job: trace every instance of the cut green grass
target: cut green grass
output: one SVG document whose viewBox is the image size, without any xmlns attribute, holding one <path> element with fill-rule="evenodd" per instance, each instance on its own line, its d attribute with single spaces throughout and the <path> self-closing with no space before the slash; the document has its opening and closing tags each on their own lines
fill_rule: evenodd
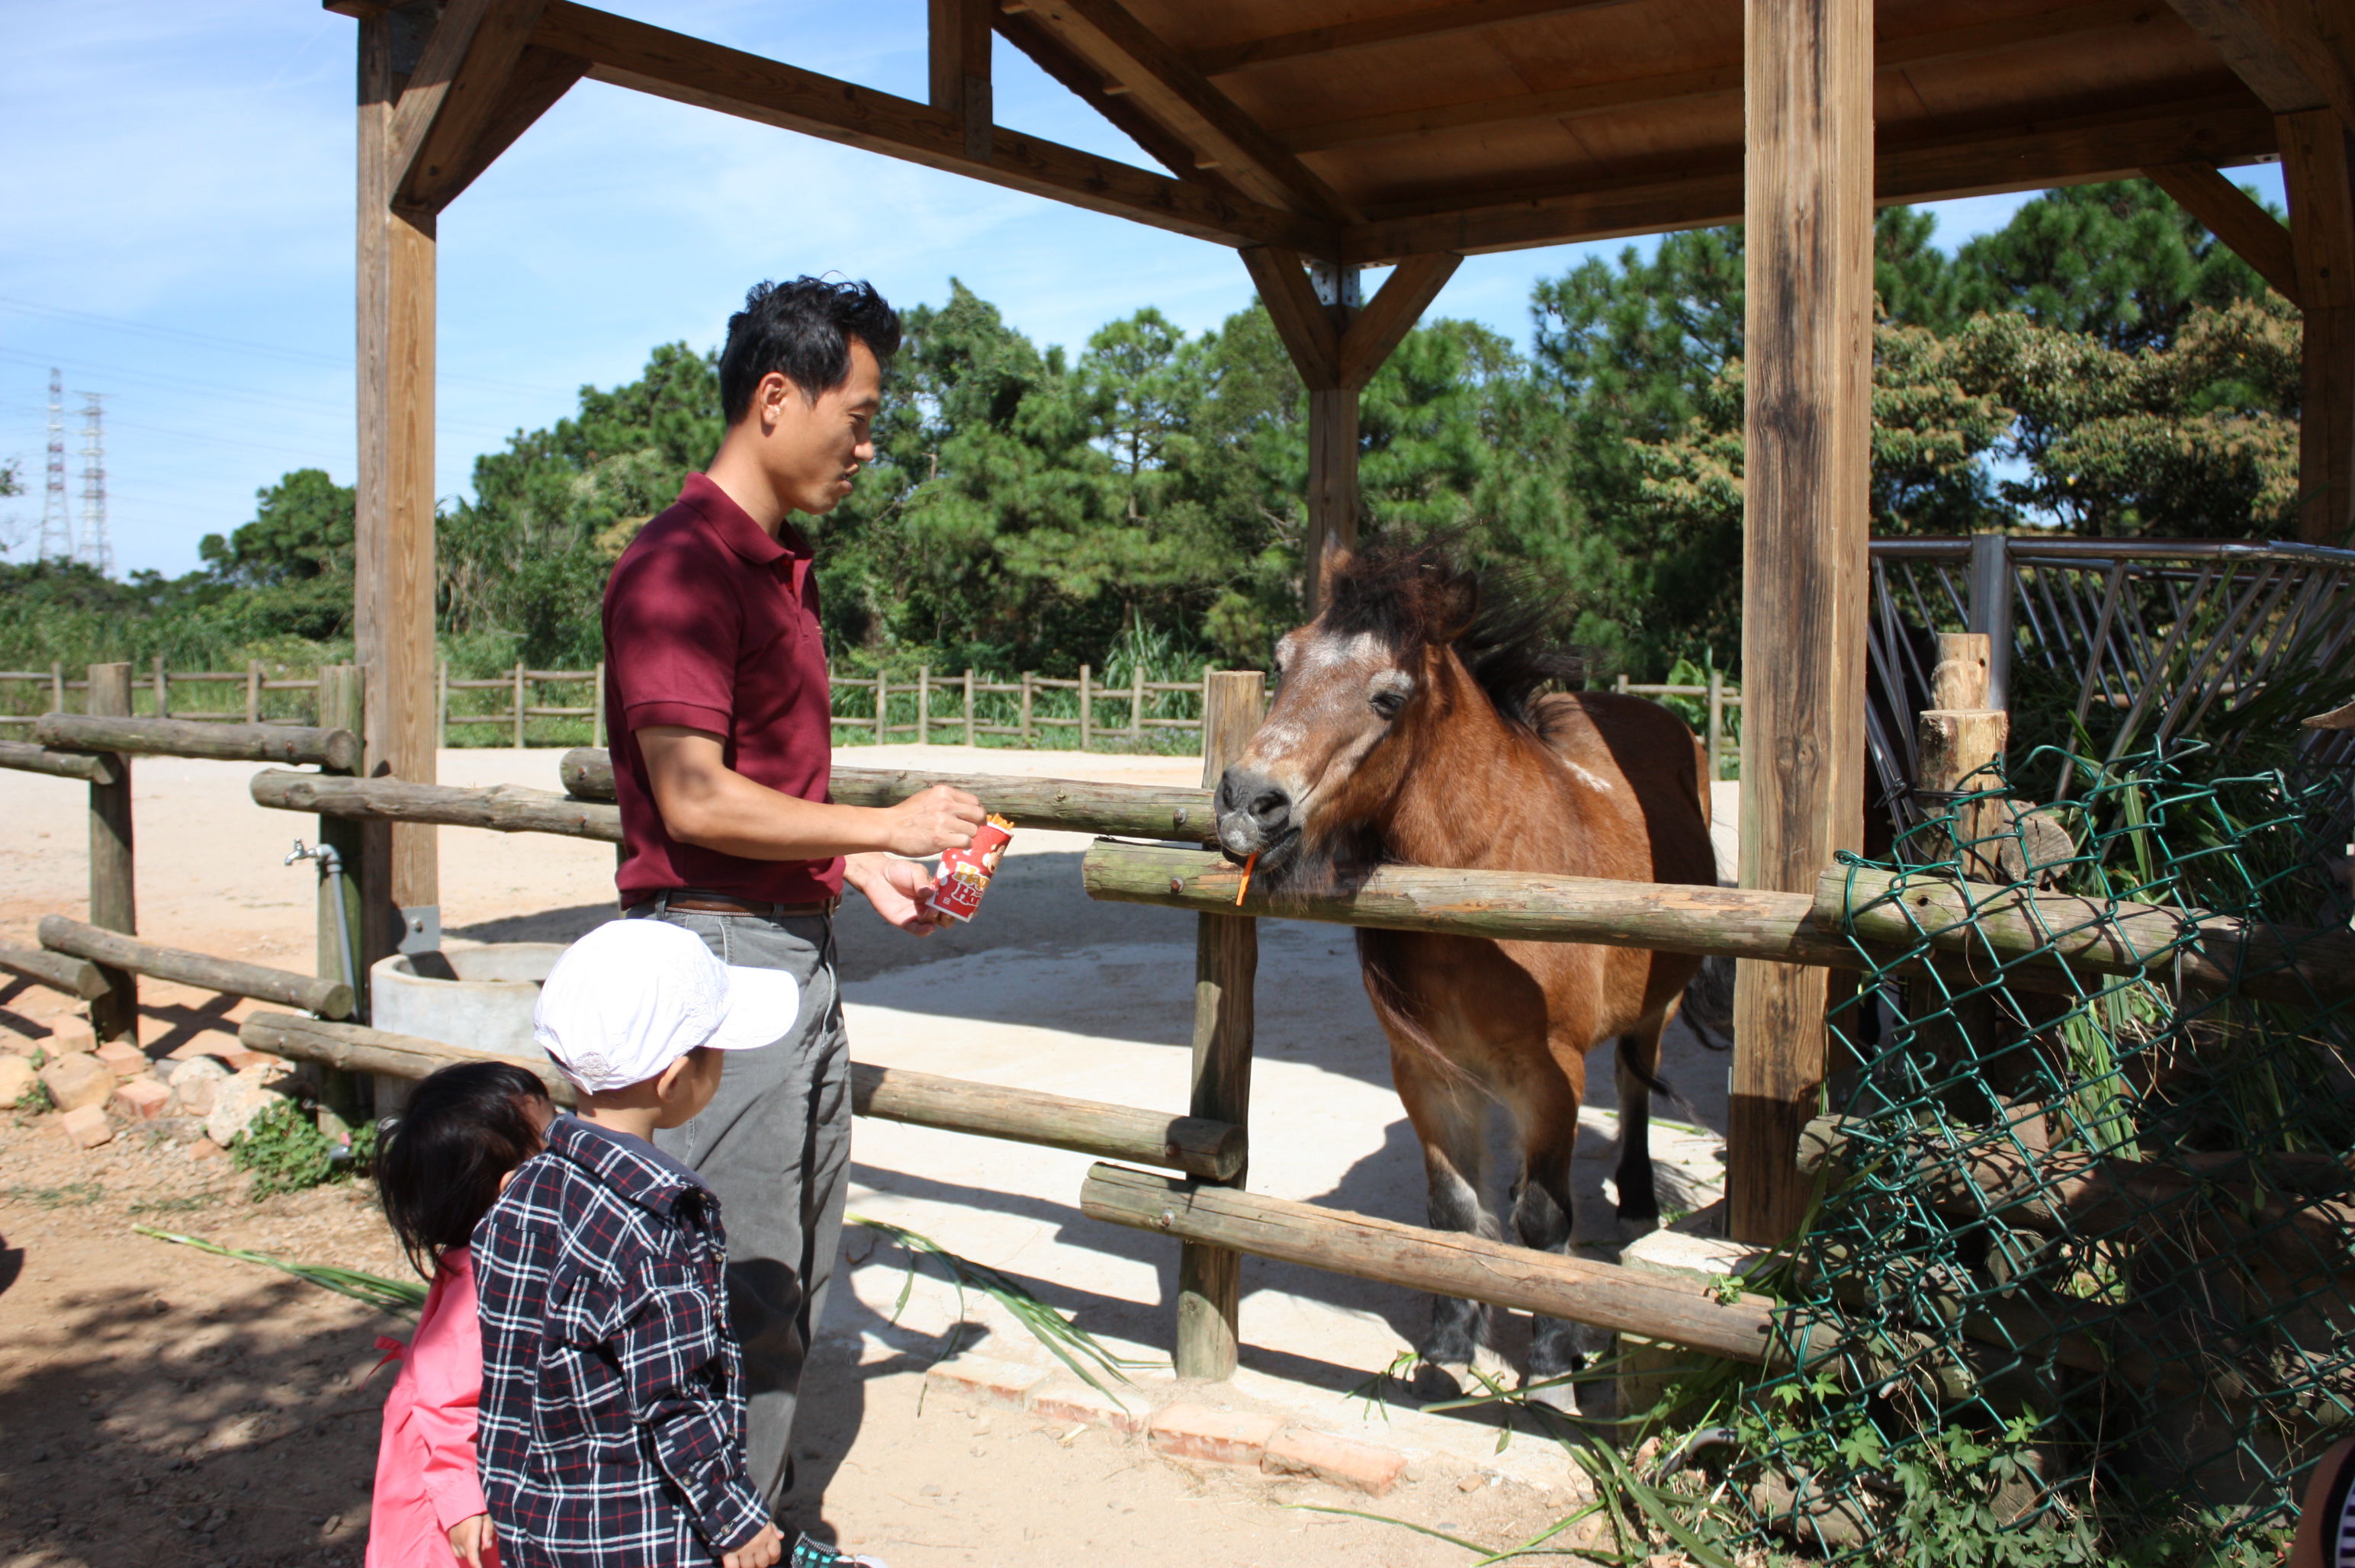
<svg viewBox="0 0 2355 1568">
<path fill-rule="evenodd" d="M 413 1317 L 421 1308 L 429 1288 L 424 1282 L 391 1279 L 368 1273 L 329 1265 L 295 1264 L 261 1253 L 230 1248 L 201 1239 L 144 1226 L 133 1226 L 134 1233 L 174 1243 L 190 1246 L 210 1253 L 279 1270 L 321 1288 L 357 1300 L 380 1310 Z"/>
<path fill-rule="evenodd" d="M 947 1271 L 958 1297 L 957 1322 L 941 1356 L 944 1360 L 957 1352 L 964 1327 L 964 1299 L 968 1286 L 989 1295 L 1051 1354 L 1085 1382 L 1126 1409 L 1117 1393 L 1090 1370 L 1090 1365 L 1121 1383 L 1130 1382 L 1125 1371 L 1163 1365 L 1157 1360 L 1122 1358 L 1009 1276 L 956 1254 L 932 1239 L 895 1224 L 853 1215 L 847 1222 L 875 1232 L 904 1248 L 910 1255 L 907 1273 L 890 1317 L 894 1323 L 910 1300 L 921 1262 L 927 1256 L 938 1260 Z"/>
</svg>

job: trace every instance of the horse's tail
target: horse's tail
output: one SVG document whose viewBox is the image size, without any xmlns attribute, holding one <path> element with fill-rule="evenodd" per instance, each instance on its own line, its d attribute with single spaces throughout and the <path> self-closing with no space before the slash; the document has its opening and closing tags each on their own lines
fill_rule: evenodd
<svg viewBox="0 0 2355 1568">
<path fill-rule="evenodd" d="M 1355 932 L 1362 976 L 1376 1016 L 1394 1040 L 1403 1039 L 1434 1071 L 1440 1082 L 1458 1087 L 1485 1087 L 1475 1074 L 1454 1058 L 1416 1016 L 1411 996 L 1395 965 L 1395 954 L 1382 939 L 1391 933 L 1363 926 Z"/>
<path fill-rule="evenodd" d="M 1722 1051 L 1732 1048 L 1733 1020 L 1734 960 L 1718 954 L 1703 957 L 1700 966 L 1683 992 L 1679 1013 L 1705 1049 Z"/>
</svg>

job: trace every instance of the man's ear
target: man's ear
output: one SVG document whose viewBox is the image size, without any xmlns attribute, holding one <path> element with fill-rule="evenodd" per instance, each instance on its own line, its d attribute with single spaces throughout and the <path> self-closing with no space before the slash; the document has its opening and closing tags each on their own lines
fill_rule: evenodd
<svg viewBox="0 0 2355 1568">
<path fill-rule="evenodd" d="M 753 410 L 765 424 L 773 424 L 780 420 L 787 404 L 800 394 L 791 379 L 779 371 L 771 371 L 762 377 L 756 388 L 753 401 Z"/>
</svg>

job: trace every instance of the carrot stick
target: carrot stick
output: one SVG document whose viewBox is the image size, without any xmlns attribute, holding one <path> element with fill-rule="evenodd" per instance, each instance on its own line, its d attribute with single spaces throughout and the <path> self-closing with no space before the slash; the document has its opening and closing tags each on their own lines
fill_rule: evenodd
<svg viewBox="0 0 2355 1568">
<path fill-rule="evenodd" d="M 1248 856 L 1234 902 L 1237 907 L 1241 906 L 1247 891 L 1258 856 L 1258 851 L 1254 850 Z"/>
</svg>

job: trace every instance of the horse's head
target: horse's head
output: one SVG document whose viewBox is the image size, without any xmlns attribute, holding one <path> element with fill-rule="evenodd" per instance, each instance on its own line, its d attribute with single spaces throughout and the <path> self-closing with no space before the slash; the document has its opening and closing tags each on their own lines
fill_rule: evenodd
<svg viewBox="0 0 2355 1568">
<path fill-rule="evenodd" d="M 1539 646 L 1533 618 L 1450 561 L 1444 547 L 1381 538 L 1353 552 L 1327 551 L 1327 603 L 1315 620 L 1279 639 L 1273 662 L 1277 688 L 1270 712 L 1237 762 L 1224 771 L 1214 801 L 1220 843 L 1237 860 L 1257 853 L 1261 871 L 1276 876 L 1303 858 L 1334 859 L 1349 836 L 1374 832 L 1425 736 L 1472 702 L 1523 721 L 1528 697 L 1546 679 L 1561 676 L 1571 662 Z"/>
</svg>

